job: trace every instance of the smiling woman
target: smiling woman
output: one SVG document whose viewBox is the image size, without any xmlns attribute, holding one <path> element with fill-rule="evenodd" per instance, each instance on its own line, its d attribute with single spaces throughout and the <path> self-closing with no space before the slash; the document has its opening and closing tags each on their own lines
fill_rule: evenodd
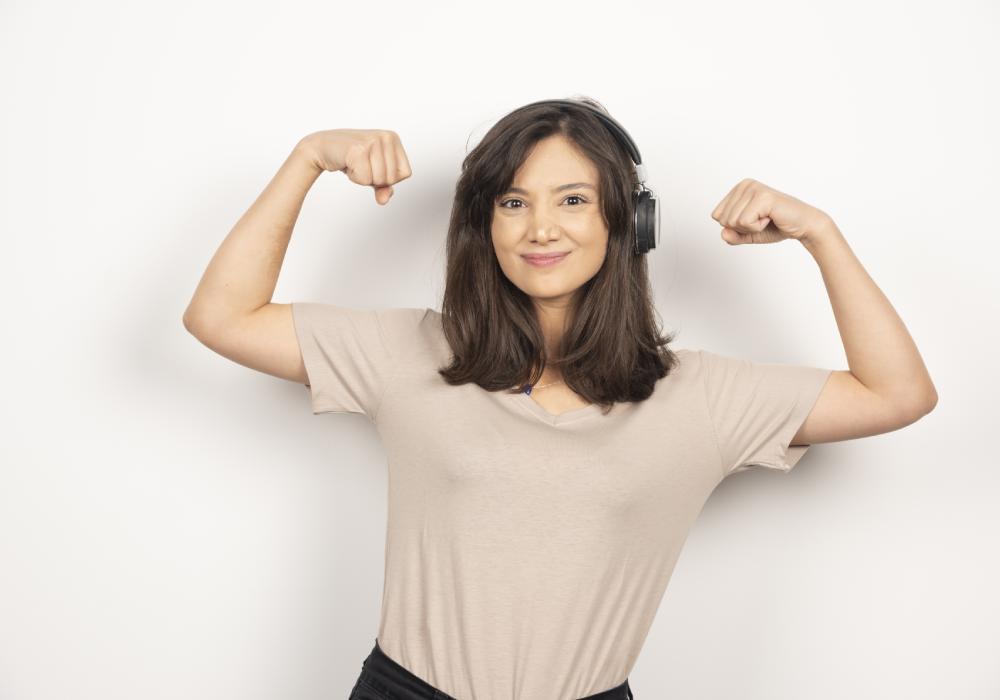
<svg viewBox="0 0 1000 700">
<path fill-rule="evenodd" d="M 447 244 L 447 277 L 442 309 L 444 331 L 455 353 L 450 365 L 438 371 L 450 385 L 474 383 L 490 391 L 554 386 L 554 405 L 600 405 L 608 412 L 616 403 L 642 401 L 650 396 L 657 381 L 668 374 L 677 361 L 657 323 L 645 256 L 635 255 L 632 196 L 638 182 L 632 158 L 594 111 L 607 112 L 599 103 L 588 98 L 576 102 L 536 103 L 515 110 L 498 121 L 464 160 L 452 208 Z"/>
<path fill-rule="evenodd" d="M 518 700 L 632 700 L 629 677 L 691 526 L 714 487 L 731 474 L 758 467 L 787 472 L 800 461 L 807 445 L 791 445 L 796 436 L 815 439 L 858 418 L 856 395 L 816 404 L 832 372 L 820 367 L 769 364 L 687 349 L 670 350 L 656 323 L 644 253 L 655 216 L 648 216 L 637 151 L 610 131 L 596 102 L 548 101 L 528 105 L 502 118 L 463 162 L 449 224 L 443 313 L 427 308 L 358 309 L 323 303 L 268 304 L 238 315 L 190 315 L 185 321 L 205 344 L 239 361 L 305 384 L 314 412 L 367 415 L 385 443 L 389 484 L 382 605 L 376 642 L 351 695 L 351 700 L 476 697 Z M 377 187 L 377 200 L 410 169 L 384 165 L 390 151 L 403 162 L 395 134 L 383 131 L 331 130 L 296 151 L 217 254 L 200 288 L 211 294 L 257 284 L 267 261 L 282 258 L 294 216 L 321 163 L 339 171 L 343 152 L 355 153 L 354 180 Z M 741 226 L 728 203 L 717 215 L 729 226 Z M 874 403 L 871 418 L 895 420 L 895 414 Z M 396 174 L 371 174 L 371 162 Z M 268 243 L 281 249 L 258 259 Z"/>
</svg>

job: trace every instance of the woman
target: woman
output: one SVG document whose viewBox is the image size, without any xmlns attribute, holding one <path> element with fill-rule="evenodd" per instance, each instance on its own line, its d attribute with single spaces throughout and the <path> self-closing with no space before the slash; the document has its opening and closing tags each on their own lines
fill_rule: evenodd
<svg viewBox="0 0 1000 700">
<path fill-rule="evenodd" d="M 302 139 L 263 193 L 225 239 L 206 271 L 185 316 L 185 326 L 210 348 L 244 365 L 307 385 L 314 413 L 362 413 L 376 424 L 388 453 L 390 474 L 383 606 L 375 646 L 364 663 L 350 698 L 449 698 L 555 700 L 632 698 L 629 677 L 690 528 L 712 490 L 727 476 L 755 466 L 789 472 L 811 444 L 885 433 L 913 422 L 933 408 L 937 395 L 916 347 L 893 308 L 863 269 L 830 216 L 752 179 L 739 182 L 712 213 L 729 245 L 796 240 L 810 252 L 823 274 L 851 370 L 760 363 L 699 350 L 671 349 L 657 330 L 645 256 L 636 254 L 631 197 L 638 180 L 630 156 L 594 112 L 602 106 L 584 99 L 578 105 L 533 103 L 502 118 L 463 161 L 447 238 L 447 282 L 441 313 L 429 308 L 353 309 L 322 303 L 273 304 L 271 298 L 299 207 L 312 184 L 323 171 L 344 171 L 353 182 L 374 187 L 377 203 L 384 205 L 412 170 L 395 131 L 338 129 L 313 133 Z M 552 254 L 557 258 L 543 265 L 532 257 Z"/>
</svg>

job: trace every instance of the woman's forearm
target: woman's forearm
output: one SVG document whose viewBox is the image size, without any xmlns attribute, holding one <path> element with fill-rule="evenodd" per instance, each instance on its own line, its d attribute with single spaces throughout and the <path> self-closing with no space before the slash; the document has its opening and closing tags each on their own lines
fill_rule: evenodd
<svg viewBox="0 0 1000 700">
<path fill-rule="evenodd" d="M 214 324 L 258 309 L 271 301 L 290 238 L 306 194 L 323 170 L 311 158 L 300 141 L 269 183 L 224 239 L 206 269 L 184 314 L 184 325 L 190 328 L 195 325 Z"/>
<path fill-rule="evenodd" d="M 871 391 L 898 404 L 929 410 L 937 401 L 936 391 L 916 345 L 891 303 L 868 274 L 851 249 L 842 233 L 832 219 L 824 219 L 822 225 L 804 237 L 801 242 L 819 265 L 843 344 L 851 373 Z"/>
</svg>

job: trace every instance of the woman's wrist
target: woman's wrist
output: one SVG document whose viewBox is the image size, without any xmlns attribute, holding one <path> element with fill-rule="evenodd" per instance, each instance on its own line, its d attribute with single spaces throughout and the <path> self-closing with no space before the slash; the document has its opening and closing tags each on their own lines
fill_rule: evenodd
<svg viewBox="0 0 1000 700">
<path fill-rule="evenodd" d="M 315 171 L 317 176 L 324 172 L 324 168 L 321 167 L 315 157 L 315 150 L 309 136 L 305 136 L 298 142 L 293 150 L 293 156 L 306 164 Z"/>
</svg>

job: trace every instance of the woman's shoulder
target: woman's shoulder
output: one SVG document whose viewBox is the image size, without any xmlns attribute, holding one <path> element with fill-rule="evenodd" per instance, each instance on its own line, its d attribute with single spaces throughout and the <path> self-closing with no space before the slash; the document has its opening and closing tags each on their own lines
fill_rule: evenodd
<svg viewBox="0 0 1000 700">
<path fill-rule="evenodd" d="M 381 322 L 384 327 L 416 328 L 427 319 L 435 320 L 435 316 L 439 317 L 440 315 L 437 311 L 426 307 L 392 307 L 394 308 L 379 309 L 377 313 Z"/>
<path fill-rule="evenodd" d="M 385 335 L 385 339 L 395 357 L 401 359 L 429 353 L 435 356 L 441 353 L 445 341 L 441 325 L 441 313 L 429 307 L 398 307 L 379 310 L 378 314 L 381 327 Z"/>
</svg>

